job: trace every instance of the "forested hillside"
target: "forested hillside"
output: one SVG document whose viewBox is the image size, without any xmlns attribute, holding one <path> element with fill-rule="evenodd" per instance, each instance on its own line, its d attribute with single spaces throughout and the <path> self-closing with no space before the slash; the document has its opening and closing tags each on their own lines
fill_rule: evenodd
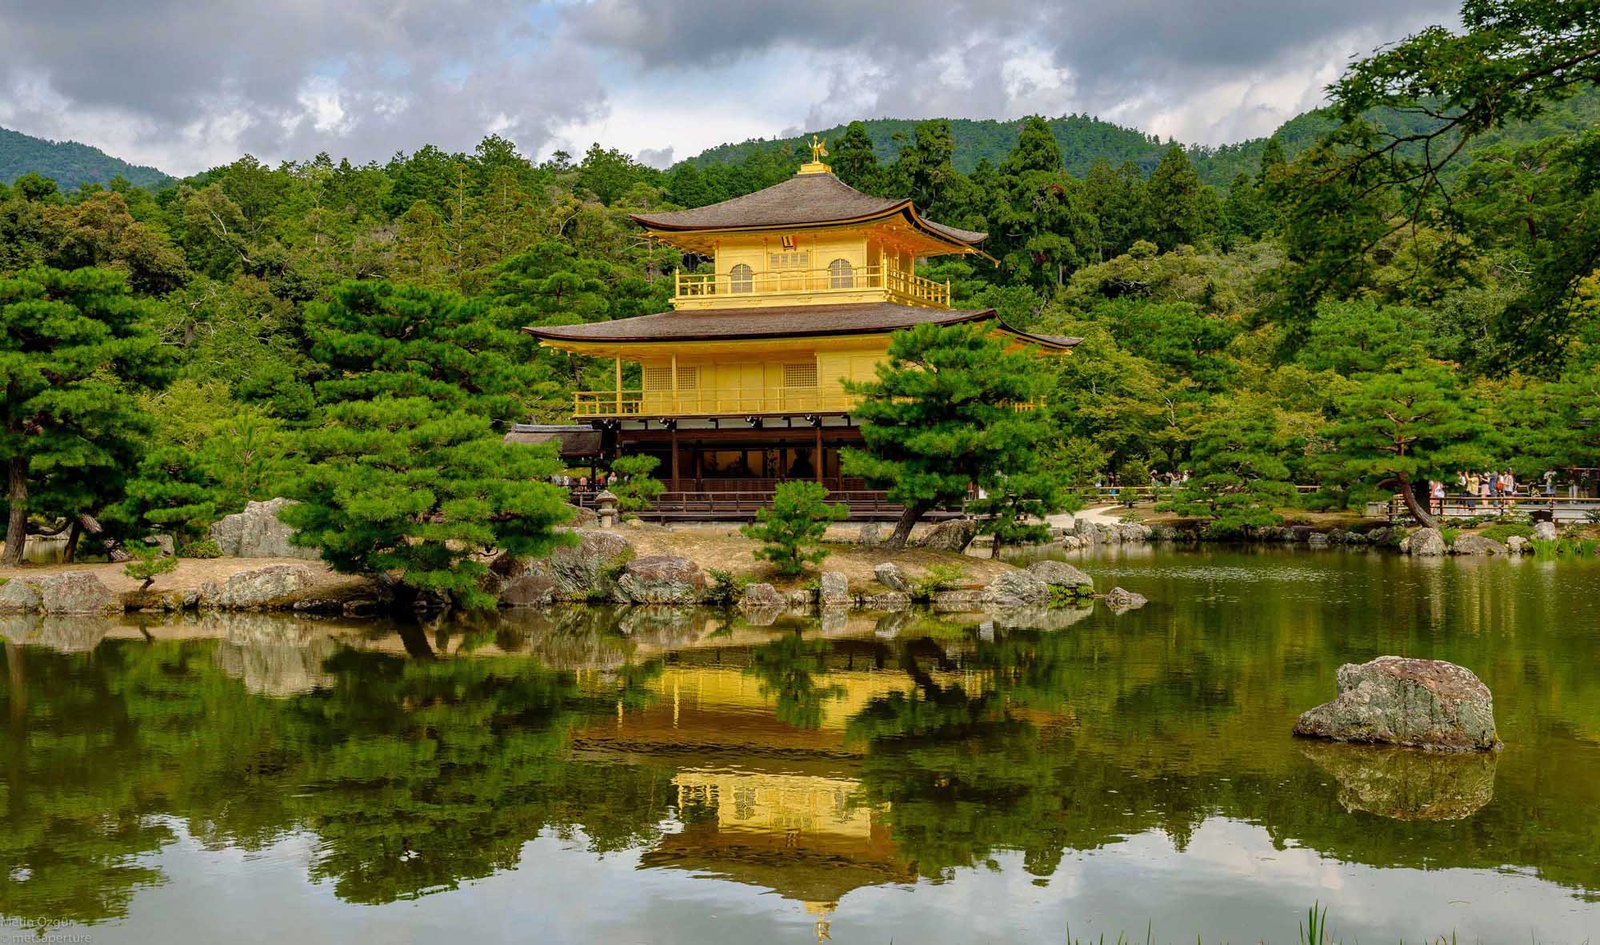
<svg viewBox="0 0 1600 945">
<path fill-rule="evenodd" d="M 1186 149 L 1165 145 L 1155 166 L 1097 158 L 1075 174 L 1048 120 L 1027 119 L 1010 149 L 960 169 L 955 123 L 920 121 L 888 156 L 862 122 L 833 137 L 830 161 L 840 178 L 868 192 L 911 197 L 931 219 L 990 233 L 985 249 L 999 262 L 935 261 L 925 274 L 954 282 L 957 306 L 995 308 L 1018 327 L 1087 339 L 1062 365 L 1051 404 L 1058 440 L 1040 446 L 1066 481 L 1191 471 L 1195 488 L 1184 507 L 1239 529 L 1273 521 L 1291 482 L 1323 485 L 1315 503 L 1337 506 L 1468 465 L 1538 476 L 1551 467 L 1600 467 L 1600 132 L 1572 117 L 1594 114 L 1597 52 L 1586 60 L 1568 47 L 1578 35 L 1600 50 L 1600 23 L 1561 21 L 1565 6 L 1500 0 L 1487 9 L 1538 7 L 1558 24 L 1469 19 L 1481 49 L 1439 38 L 1418 66 L 1409 45 L 1351 69 L 1322 128 L 1296 125 L 1298 154 L 1271 138 L 1222 187 L 1207 185 Z M 339 451 L 384 444 L 438 464 L 390 496 L 436 496 L 427 488 L 453 481 L 448 451 L 417 444 L 418 429 L 490 444 L 515 420 L 563 420 L 575 386 L 605 386 L 612 367 L 538 349 L 519 326 L 619 318 L 667 309 L 672 269 L 705 265 L 643 237 L 627 213 L 708 203 L 774 183 L 793 173 L 795 158 L 757 147 L 734 163 L 686 163 L 661 173 L 604 148 L 534 163 L 493 135 L 468 154 L 425 147 L 382 164 L 336 162 L 323 155 L 270 167 L 248 157 L 163 188 L 55 188 L 34 177 L 0 189 L 0 349 L 18 386 L 7 393 L 0 457 L 28 487 L 32 528 L 91 511 L 114 533 L 165 527 L 189 538 L 247 500 L 341 488 L 325 472 L 365 461 Z M 1428 128 L 1441 98 L 1455 101 L 1437 140 L 1465 144 L 1427 151 L 1362 119 L 1382 108 Z M 54 352 L 84 347 L 81 379 L 31 385 L 61 367 Z M 1452 76 L 1438 80 L 1425 63 L 1458 54 Z M 1396 93 L 1393 74 L 1424 76 Z"/>
<path fill-rule="evenodd" d="M 0 183 L 10 184 L 23 175 L 32 173 L 54 180 L 62 190 L 76 190 L 82 183 L 107 184 L 119 176 L 137 186 L 158 187 L 171 179 L 153 167 L 133 165 L 109 155 L 94 147 L 71 141 L 51 141 L 0 128 Z"/>
<path fill-rule="evenodd" d="M 1069 172 L 1081 178 L 1096 161 L 1104 160 L 1114 165 L 1130 162 L 1149 174 L 1172 142 L 1087 115 L 1069 115 L 1046 119 Z M 1024 120 L 948 120 L 954 147 L 951 165 L 969 175 L 984 161 L 998 165 L 1016 145 Z M 1600 93 L 1585 91 L 1544 111 L 1536 121 L 1521 124 L 1485 137 L 1485 143 L 1505 143 L 1509 140 L 1534 140 L 1558 133 L 1571 133 L 1600 125 Z M 1211 186 L 1226 187 L 1240 172 L 1251 172 L 1259 163 L 1269 138 L 1259 138 L 1218 146 L 1184 145 L 1200 179 Z M 849 126 L 839 125 L 790 138 L 756 139 L 713 147 L 680 163 L 705 167 L 712 164 L 737 165 L 764 151 L 803 161 L 812 133 L 833 142 L 841 138 Z M 1339 124 L 1331 109 L 1318 109 L 1292 118 L 1269 136 L 1280 144 L 1286 157 L 1291 159 Z M 913 135 L 917 121 L 885 118 L 860 121 L 879 162 L 892 161 L 902 143 Z M 1394 132 L 1410 131 L 1416 123 L 1398 111 L 1382 108 L 1369 116 L 1379 128 Z"/>
</svg>

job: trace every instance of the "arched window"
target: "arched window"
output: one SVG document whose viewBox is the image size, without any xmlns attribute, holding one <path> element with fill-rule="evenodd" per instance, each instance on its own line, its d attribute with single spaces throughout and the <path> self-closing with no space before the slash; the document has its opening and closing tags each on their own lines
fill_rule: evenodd
<svg viewBox="0 0 1600 945">
<path fill-rule="evenodd" d="M 828 267 L 830 283 L 830 289 L 848 289 L 853 288 L 854 282 L 852 264 L 846 259 L 841 258 L 831 261 Z"/>
<path fill-rule="evenodd" d="M 753 270 L 749 265 L 740 263 L 730 269 L 730 290 L 735 293 L 749 293 L 753 291 Z"/>
</svg>

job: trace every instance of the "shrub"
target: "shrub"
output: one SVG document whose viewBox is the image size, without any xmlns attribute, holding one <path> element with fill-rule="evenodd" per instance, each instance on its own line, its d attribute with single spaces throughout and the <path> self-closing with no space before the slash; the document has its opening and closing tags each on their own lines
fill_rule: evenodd
<svg viewBox="0 0 1600 945">
<path fill-rule="evenodd" d="M 214 540 L 207 539 L 191 543 L 182 547 L 179 552 L 179 557 L 197 559 L 214 559 L 223 556 L 220 548 Z"/>
<path fill-rule="evenodd" d="M 636 512 L 648 509 L 667 487 L 663 482 L 652 475 L 659 465 L 658 458 L 643 453 L 618 458 L 611 463 L 611 470 L 614 477 L 608 488 L 618 499 L 618 510 L 624 512 Z"/>
<path fill-rule="evenodd" d="M 967 573 L 958 565 L 936 564 L 929 567 L 922 577 L 912 582 L 908 593 L 914 603 L 930 603 L 935 594 L 953 587 L 967 579 Z"/>
<path fill-rule="evenodd" d="M 734 605 L 741 599 L 745 587 L 752 583 L 752 578 L 745 575 L 735 575 L 727 571 L 713 568 L 708 570 L 712 582 L 704 594 L 704 601 L 712 606 L 726 607 Z"/>
<path fill-rule="evenodd" d="M 1533 530 L 1532 525 L 1508 523 L 1502 523 L 1488 526 L 1480 533 L 1482 537 L 1498 541 L 1503 543 L 1512 537 L 1532 538 Z"/>
<path fill-rule="evenodd" d="M 796 575 L 801 573 L 807 563 L 820 563 L 829 553 L 819 545 L 828 523 L 842 520 L 849 515 L 845 505 L 825 503 L 827 489 L 819 483 L 806 481 L 780 483 L 775 491 L 772 506 L 757 512 L 758 524 L 742 526 L 741 533 L 764 544 L 752 553 L 771 562 L 780 575 Z"/>
<path fill-rule="evenodd" d="M 178 563 L 177 558 L 163 557 L 161 550 L 158 546 L 131 543 L 125 548 L 134 558 L 124 567 L 124 572 L 128 577 L 142 581 L 141 591 L 147 590 L 154 582 L 156 576 L 176 570 Z"/>
<path fill-rule="evenodd" d="M 1447 527 L 1440 528 L 1441 535 L 1446 546 L 1453 546 L 1458 536 L 1458 529 L 1454 527 Z"/>
</svg>

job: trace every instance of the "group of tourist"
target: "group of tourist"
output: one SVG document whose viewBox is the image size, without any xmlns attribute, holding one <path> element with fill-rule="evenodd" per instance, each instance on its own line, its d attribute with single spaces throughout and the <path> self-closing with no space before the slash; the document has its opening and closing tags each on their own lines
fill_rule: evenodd
<svg viewBox="0 0 1600 945">
<path fill-rule="evenodd" d="M 592 479 L 587 476 L 571 476 L 562 474 L 551 477 L 551 483 L 575 492 L 597 492 L 605 490 L 611 482 L 609 473 L 601 472 Z"/>
<path fill-rule="evenodd" d="M 1521 494 L 1531 497 L 1540 494 L 1533 482 L 1521 486 L 1526 493 L 1519 493 L 1519 484 L 1513 471 L 1507 468 L 1500 472 L 1458 471 L 1456 478 L 1456 494 L 1463 499 L 1467 509 L 1476 510 L 1480 501 L 1488 505 L 1496 504 L 1495 500 L 1513 500 Z M 1428 485 L 1428 495 L 1435 514 L 1443 514 L 1449 491 L 1444 481 L 1431 480 Z M 1556 470 L 1545 471 L 1542 477 L 1542 495 L 1547 498 L 1555 496 Z"/>
</svg>

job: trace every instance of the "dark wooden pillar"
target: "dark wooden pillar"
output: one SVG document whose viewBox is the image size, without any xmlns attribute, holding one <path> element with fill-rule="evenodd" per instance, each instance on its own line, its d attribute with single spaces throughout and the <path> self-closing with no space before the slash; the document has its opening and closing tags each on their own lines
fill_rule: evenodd
<svg viewBox="0 0 1600 945">
<path fill-rule="evenodd" d="M 671 489 L 675 492 L 681 491 L 680 484 L 679 447 L 676 421 L 670 425 L 670 432 L 671 454 L 670 458 L 671 470 Z"/>
<path fill-rule="evenodd" d="M 821 484 L 824 480 L 824 464 L 822 430 L 820 418 L 815 425 L 815 441 L 814 468 L 816 481 Z"/>
</svg>

